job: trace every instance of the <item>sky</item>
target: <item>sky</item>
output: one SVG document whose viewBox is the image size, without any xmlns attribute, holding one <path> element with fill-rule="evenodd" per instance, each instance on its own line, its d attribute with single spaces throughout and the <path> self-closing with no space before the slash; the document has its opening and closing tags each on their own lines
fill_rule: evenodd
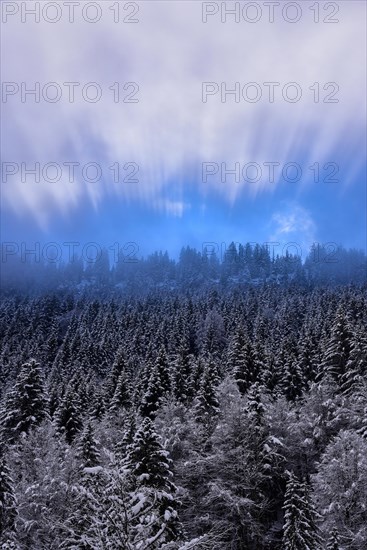
<svg viewBox="0 0 367 550">
<path fill-rule="evenodd" d="M 2 2 L 2 45 L 1 160 L 2 166 L 1 219 L 2 242 L 25 243 L 30 250 L 35 243 L 58 242 L 64 254 L 66 242 L 82 243 L 93 242 L 109 247 L 134 245 L 139 255 L 166 249 L 174 257 L 184 244 L 202 248 L 208 243 L 253 242 L 273 244 L 279 254 L 292 242 L 304 259 L 312 243 L 339 243 L 347 247 L 366 248 L 366 2 L 352 0 L 336 2 L 204 2 L 187 0 L 130 2 Z"/>
</svg>

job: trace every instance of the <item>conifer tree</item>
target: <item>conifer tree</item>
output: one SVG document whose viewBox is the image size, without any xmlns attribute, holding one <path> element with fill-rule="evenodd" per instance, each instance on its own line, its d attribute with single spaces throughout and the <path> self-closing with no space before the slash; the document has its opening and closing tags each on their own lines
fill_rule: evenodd
<svg viewBox="0 0 367 550">
<path fill-rule="evenodd" d="M 51 325 L 51 328 L 45 346 L 45 359 L 46 363 L 51 367 L 57 355 L 58 350 L 59 346 L 58 335 L 59 330 L 58 323 L 54 320 Z"/>
<path fill-rule="evenodd" d="M 243 411 L 246 418 L 246 441 L 247 463 L 254 473 L 254 479 L 256 479 L 256 485 L 249 487 L 248 493 L 254 502 L 258 503 L 261 510 L 266 502 L 269 518 L 276 514 L 275 510 L 278 505 L 279 508 L 279 495 L 281 491 L 283 483 L 284 459 L 282 445 L 281 441 L 273 438 L 270 431 L 264 402 L 267 396 L 264 387 L 257 382 L 251 386 L 247 396 L 247 401 Z"/>
<path fill-rule="evenodd" d="M 362 424 L 360 428 L 357 430 L 357 434 L 359 435 L 366 440 L 367 440 L 367 403 L 363 410 L 363 414 L 361 424 Z"/>
<path fill-rule="evenodd" d="M 157 548 L 179 539 L 182 535 L 182 529 L 178 518 L 177 507 L 174 495 L 176 489 L 171 480 L 172 474 L 170 470 L 170 462 L 169 453 L 162 448 L 159 436 L 155 433 L 152 421 L 147 417 L 136 433 L 133 442 L 129 447 L 124 465 L 131 477 L 131 484 L 132 494 L 130 506 L 131 510 L 130 520 L 135 527 L 134 541 L 138 546 L 143 540 L 146 545 L 148 541 L 155 542 Z"/>
<path fill-rule="evenodd" d="M 304 387 L 304 378 L 301 370 L 298 363 L 297 359 L 293 357 L 288 357 L 284 364 L 281 385 L 284 394 L 288 400 L 293 401 L 302 395 Z"/>
<path fill-rule="evenodd" d="M 55 414 L 54 421 L 57 430 L 65 436 L 67 443 L 71 444 L 75 438 L 78 432 L 80 432 L 83 426 L 81 406 L 78 393 L 75 390 L 70 384 L 65 393 Z"/>
<path fill-rule="evenodd" d="M 98 443 L 94 436 L 94 431 L 91 423 L 89 421 L 85 427 L 79 439 L 77 447 L 77 456 L 81 459 L 83 468 L 90 468 L 96 466 L 100 463 L 100 455 L 98 447 Z"/>
<path fill-rule="evenodd" d="M 254 356 L 253 356 L 251 344 L 244 334 L 243 329 L 238 328 L 233 339 L 229 350 L 227 363 L 230 370 L 233 374 L 233 376 L 238 385 L 239 389 L 242 394 L 245 394 L 251 385 L 255 380 L 256 373 L 255 360 Z"/>
<path fill-rule="evenodd" d="M 92 420 L 101 420 L 105 413 L 106 413 L 105 394 L 101 388 L 97 387 L 95 392 L 92 398 L 90 406 L 90 416 Z"/>
<path fill-rule="evenodd" d="M 11 537 L 15 529 L 15 521 L 17 514 L 17 504 L 14 491 L 12 478 L 4 454 L 0 451 L 0 542 L 4 541 L 6 537 Z"/>
<path fill-rule="evenodd" d="M 171 375 L 168 362 L 167 354 L 164 347 L 162 345 L 157 356 L 155 363 L 155 367 L 159 374 L 160 381 L 164 396 L 168 394 L 171 388 L 172 383 L 171 382 Z"/>
<path fill-rule="evenodd" d="M 127 368 L 126 359 L 124 350 L 121 346 L 118 350 L 111 369 L 110 373 L 107 375 L 105 385 L 104 383 L 105 390 L 105 394 L 108 402 L 113 398 L 115 391 L 118 379 L 122 372 L 126 372 Z"/>
<path fill-rule="evenodd" d="M 351 339 L 351 347 L 349 357 L 346 366 L 346 371 L 340 378 L 342 393 L 345 395 L 350 395 L 358 391 L 367 375 L 367 338 L 364 330 L 360 329 L 354 332 Z"/>
<path fill-rule="evenodd" d="M 127 450 L 133 442 L 136 431 L 136 424 L 137 424 L 135 411 L 130 409 L 126 417 L 125 422 L 124 428 L 121 439 L 116 443 L 115 448 L 115 456 L 118 463 L 125 459 L 127 454 Z"/>
<path fill-rule="evenodd" d="M 183 403 L 186 403 L 192 396 L 190 381 L 192 372 L 192 363 L 188 347 L 181 347 L 173 362 L 173 391 L 176 398 Z"/>
<path fill-rule="evenodd" d="M 299 351 L 297 359 L 297 366 L 304 379 L 304 383 L 307 388 L 314 382 L 317 372 L 317 360 L 315 356 L 315 343 L 310 336 L 307 335 L 309 334 L 306 330 L 306 334 L 302 335 L 302 340 L 299 346 Z"/>
<path fill-rule="evenodd" d="M 345 374 L 351 351 L 352 337 L 350 322 L 342 308 L 341 307 L 337 313 L 331 329 L 331 335 L 326 344 L 326 345 L 321 366 L 321 375 L 330 375 L 336 382 L 340 383 Z"/>
<path fill-rule="evenodd" d="M 289 473 L 286 489 L 284 504 L 283 550 L 315 550 L 320 548 L 320 540 L 316 523 L 316 512 L 309 496 L 309 490 L 305 483 L 300 482 L 294 474 Z"/>
<path fill-rule="evenodd" d="M 118 411 L 120 409 L 125 408 L 129 408 L 131 405 L 131 400 L 132 390 L 129 379 L 125 371 L 123 371 L 120 375 L 117 381 L 114 393 L 110 405 L 109 410 L 112 412 Z"/>
<path fill-rule="evenodd" d="M 219 380 L 215 364 L 211 360 L 205 365 L 201 380 L 201 381 L 194 408 L 194 415 L 197 422 L 207 425 L 211 423 L 212 419 L 218 415 L 219 411 L 219 403 L 217 395 L 217 388 Z"/>
<path fill-rule="evenodd" d="M 22 365 L 21 369 L 17 377 L 14 388 L 6 396 L 5 402 L 2 410 L 0 423 L 1 429 L 1 433 L 8 443 L 14 442 L 21 433 L 27 433 L 31 428 L 39 425 L 47 416 L 48 401 L 45 392 L 42 374 L 39 363 L 32 359 L 28 362 Z"/>
<path fill-rule="evenodd" d="M 53 384 L 48 388 L 49 400 L 49 413 L 51 418 L 53 418 L 54 414 L 58 407 L 59 403 L 59 390 L 57 386 L 57 384 Z"/>
<path fill-rule="evenodd" d="M 156 412 L 160 406 L 164 393 L 164 389 L 162 385 L 160 373 L 156 365 L 151 372 L 147 388 L 142 398 L 141 402 L 140 411 L 144 417 L 148 417 L 155 418 Z"/>
</svg>

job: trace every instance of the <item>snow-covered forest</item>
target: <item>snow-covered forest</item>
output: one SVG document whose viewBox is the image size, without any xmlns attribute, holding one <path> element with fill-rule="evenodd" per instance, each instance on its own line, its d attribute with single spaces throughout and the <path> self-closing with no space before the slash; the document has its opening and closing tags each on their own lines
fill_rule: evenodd
<svg viewBox="0 0 367 550">
<path fill-rule="evenodd" d="M 363 253 L 340 249 L 332 262 L 325 251 L 301 261 L 296 256 L 272 257 L 266 247 L 229 246 L 223 259 L 185 247 L 177 262 L 161 252 L 135 262 L 121 260 L 110 266 L 107 252 L 92 266 L 77 258 L 67 264 L 25 263 L 13 256 L 3 267 L 0 327 L 1 348 L 0 365 L 0 549 L 5 550 L 159 550 L 362 550 L 367 548 L 367 310 L 366 260 Z"/>
</svg>

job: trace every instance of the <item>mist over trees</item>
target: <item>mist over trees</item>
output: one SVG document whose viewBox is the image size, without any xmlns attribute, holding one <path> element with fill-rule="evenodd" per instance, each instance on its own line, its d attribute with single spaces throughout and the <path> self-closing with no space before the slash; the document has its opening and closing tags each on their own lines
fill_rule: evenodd
<svg viewBox="0 0 367 550">
<path fill-rule="evenodd" d="M 105 253 L 100 264 L 84 265 L 80 259 L 67 265 L 23 264 L 23 275 L 18 270 L 21 259 L 12 256 L 5 266 L 0 314 L 0 549 L 148 550 L 361 550 L 367 547 L 367 296 L 364 254 L 340 249 L 339 262 L 315 261 L 315 251 L 302 263 L 298 257 L 271 258 L 267 247 L 230 246 L 222 259 L 184 247 L 177 263 L 161 252 L 134 263 L 121 261 L 111 266 Z"/>
<path fill-rule="evenodd" d="M 303 261 L 294 242 L 285 248 L 283 255 L 275 254 L 275 248 L 265 244 L 231 243 L 226 247 L 210 242 L 199 251 L 188 246 L 181 249 L 178 260 L 171 259 L 167 252 L 156 252 L 144 258 L 139 256 L 134 242 L 124 247 L 103 248 L 94 242 L 85 246 L 79 254 L 56 243 L 49 243 L 43 246 L 38 243 L 32 248 L 14 243 L 3 243 L 0 280 L 3 291 L 17 291 L 36 292 L 77 287 L 83 291 L 87 287 L 112 287 L 121 292 L 143 294 L 158 288 L 188 290 L 212 288 L 215 284 L 220 288 L 225 288 L 233 284 L 239 285 L 294 282 L 306 284 L 329 284 L 362 283 L 366 281 L 366 257 L 363 251 L 343 248 L 332 243 L 326 245 L 314 244 Z"/>
</svg>

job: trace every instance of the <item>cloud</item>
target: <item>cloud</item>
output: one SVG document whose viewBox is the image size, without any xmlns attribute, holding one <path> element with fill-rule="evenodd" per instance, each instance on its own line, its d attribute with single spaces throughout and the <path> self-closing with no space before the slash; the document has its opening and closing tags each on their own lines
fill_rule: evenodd
<svg viewBox="0 0 367 550">
<path fill-rule="evenodd" d="M 190 204 L 179 201 L 174 201 L 166 199 L 155 200 L 154 205 L 155 209 L 159 211 L 175 217 L 182 217 L 185 211 L 190 208 Z"/>
<path fill-rule="evenodd" d="M 107 1 L 101 3 L 104 12 L 101 21 L 93 25 L 76 18 L 75 23 L 21 23 L 19 17 L 11 17 L 3 29 L 3 81 L 26 82 L 29 87 L 35 82 L 79 82 L 74 103 L 62 100 L 58 103 L 22 103 L 18 96 L 10 97 L 3 107 L 3 129 L 9 137 L 3 149 L 3 160 L 27 163 L 77 161 L 83 166 L 92 161 L 100 163 L 103 168 L 103 178 L 95 184 L 85 184 L 79 173 L 74 184 L 69 184 L 65 173 L 57 184 L 24 182 L 17 176 L 3 186 L 3 206 L 21 215 L 32 215 L 44 229 L 55 215 L 65 216 L 83 202 L 95 209 L 108 195 L 125 202 L 139 201 L 157 207 L 174 216 L 183 216 L 188 172 L 203 197 L 215 192 L 228 204 L 233 204 L 245 193 L 257 194 L 273 190 L 277 183 L 221 181 L 220 175 L 203 183 L 201 176 L 201 162 L 236 163 L 278 161 L 281 165 L 301 159 L 306 164 L 333 161 L 340 152 L 341 143 L 354 157 L 350 169 L 361 164 L 363 155 L 364 99 L 364 3 L 351 0 L 347 10 L 341 9 L 338 24 L 314 23 L 309 8 L 314 2 L 302 2 L 304 16 L 299 23 L 291 24 L 278 20 L 272 24 L 262 20 L 257 24 L 229 21 L 223 25 L 219 16 L 211 17 L 205 25 L 201 19 L 201 2 L 141 2 L 138 24 L 114 23 Z M 265 97 L 267 88 L 261 83 L 270 81 L 282 83 L 276 90 L 277 100 L 272 105 L 263 98 L 257 103 L 227 101 L 222 104 L 219 93 L 202 103 L 202 82 L 225 82 L 230 89 L 237 83 L 259 82 Z M 114 181 L 109 167 L 116 163 L 136 162 L 140 167 L 139 182 L 133 185 Z M 135 82 L 139 84 L 139 103 L 114 103 L 114 82 Z M 102 100 L 95 104 L 80 100 L 81 89 L 87 82 L 98 82 L 103 91 Z M 296 104 L 282 100 L 281 88 L 287 82 L 298 82 L 302 89 L 302 99 Z M 323 99 L 333 88 L 322 89 L 327 82 L 338 82 L 340 103 L 324 104 Z M 320 83 L 321 102 L 315 105 L 310 87 L 315 81 Z M 124 91 L 121 85 L 120 94 L 134 92 L 133 88 Z M 67 90 L 63 85 L 63 98 Z"/>
<path fill-rule="evenodd" d="M 282 244 L 292 243 L 296 243 L 304 259 L 311 246 L 317 240 L 317 226 L 310 212 L 297 203 L 290 204 L 285 204 L 281 210 L 274 212 L 269 225 L 271 233 L 269 238 L 271 242 L 278 242 Z"/>
</svg>

